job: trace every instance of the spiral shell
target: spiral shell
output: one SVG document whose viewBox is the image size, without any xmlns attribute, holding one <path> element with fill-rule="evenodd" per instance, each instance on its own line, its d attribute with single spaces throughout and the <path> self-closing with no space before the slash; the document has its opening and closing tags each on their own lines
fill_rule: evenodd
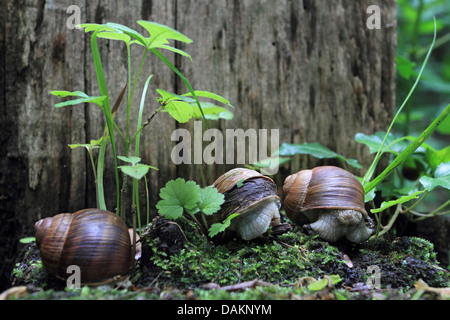
<svg viewBox="0 0 450 320">
<path fill-rule="evenodd" d="M 272 179 L 253 170 L 242 168 L 237 168 L 229 171 L 218 178 L 213 185 L 219 192 L 223 193 L 225 197 L 225 201 L 219 212 L 209 219 L 209 224 L 221 222 L 233 213 L 240 213 L 239 216 L 231 220 L 231 225 L 229 229 L 236 232 L 245 240 L 251 240 L 261 235 L 266 232 L 270 225 L 278 225 L 280 220 L 279 210 L 281 203 L 280 199 L 277 195 L 277 190 L 276 185 Z"/>
<path fill-rule="evenodd" d="M 81 283 L 86 284 L 107 282 L 116 276 L 128 273 L 131 262 L 131 243 L 127 225 L 116 215 L 107 211 L 96 209 L 84 209 L 71 214 L 65 213 L 39 220 L 35 223 L 36 242 L 40 249 L 41 258 L 44 266 L 48 272 L 64 280 L 71 274 L 67 274 L 67 268 L 71 265 L 79 266 L 81 274 Z"/>
<path fill-rule="evenodd" d="M 360 242 L 368 238 L 373 230 L 365 227 L 364 219 L 370 220 L 364 206 L 364 190 L 358 179 L 348 171 L 334 166 L 323 166 L 308 170 L 302 170 L 286 178 L 283 188 L 284 200 L 284 207 L 287 217 L 297 225 L 309 228 L 328 241 L 335 241 L 344 236 L 354 242 Z"/>
</svg>

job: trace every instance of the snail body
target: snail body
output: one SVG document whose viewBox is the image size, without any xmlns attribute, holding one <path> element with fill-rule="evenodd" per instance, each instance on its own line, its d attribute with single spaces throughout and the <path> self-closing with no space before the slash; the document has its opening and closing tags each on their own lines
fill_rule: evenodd
<svg viewBox="0 0 450 320">
<path fill-rule="evenodd" d="M 35 225 L 36 242 L 40 249 L 42 262 L 47 271 L 61 279 L 66 279 L 69 275 L 66 270 L 71 264 L 80 267 L 81 284 L 89 284 L 107 282 L 119 275 L 123 275 L 129 272 L 131 261 L 131 243 L 127 225 L 116 215 L 107 211 L 96 209 L 83 209 L 72 214 L 63 213 L 37 221 Z"/>
<path fill-rule="evenodd" d="M 325 240 L 333 242 L 345 237 L 352 242 L 359 243 L 366 240 L 373 234 L 372 221 L 365 210 L 364 201 L 364 190 L 358 179 L 348 171 L 334 166 L 323 166 L 308 170 L 302 170 L 286 178 L 283 188 L 284 200 L 284 206 L 287 217 L 296 225 L 304 227 L 309 233 L 318 235 Z"/>
<path fill-rule="evenodd" d="M 276 185 L 272 179 L 253 170 L 242 168 L 236 168 L 225 173 L 216 180 L 213 185 L 220 193 L 224 194 L 225 200 L 219 212 L 212 216 L 209 220 L 210 225 L 217 222 L 221 222 L 232 214 L 238 213 L 240 215 L 231 220 L 231 224 L 228 230 L 236 232 L 243 240 L 251 240 L 258 237 L 267 231 L 270 226 L 279 224 L 280 220 L 279 209 L 281 205 L 280 199 L 277 195 L 277 190 Z"/>
</svg>

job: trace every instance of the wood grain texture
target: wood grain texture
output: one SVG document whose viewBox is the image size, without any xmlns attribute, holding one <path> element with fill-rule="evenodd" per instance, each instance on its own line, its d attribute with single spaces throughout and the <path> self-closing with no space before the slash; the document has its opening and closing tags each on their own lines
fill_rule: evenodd
<svg viewBox="0 0 450 320">
<path fill-rule="evenodd" d="M 0 22 L 5 26 L 0 33 L 1 64 L 0 95 L 2 110 L 0 117 L 1 172 L 0 177 L 0 206 L 3 234 L 10 235 L 8 243 L 1 243 L 2 248 L 15 248 L 17 238 L 31 235 L 33 224 L 38 218 L 95 206 L 95 190 L 88 154 L 83 150 L 69 150 L 68 143 L 84 143 L 100 137 L 105 125 L 104 117 L 96 106 L 89 105 L 58 109 L 52 107 L 59 99 L 50 95 L 49 90 L 80 90 L 94 96 L 99 93 L 90 48 L 90 34 L 68 28 L 66 23 L 71 14 L 65 11 L 70 4 L 81 8 L 81 22 L 119 22 L 146 33 L 135 22 L 140 19 L 154 21 L 173 27 L 194 40 L 192 44 L 179 46 L 192 55 L 193 61 L 165 53 L 187 77 L 195 89 L 215 92 L 227 98 L 235 107 L 233 121 L 209 121 L 209 128 L 230 129 L 280 129 L 280 142 L 319 142 L 345 156 L 355 158 L 366 167 L 372 160 L 365 147 L 354 142 L 356 132 L 372 133 L 386 129 L 394 111 L 395 95 L 396 2 L 376 0 L 340 0 L 332 1 L 292 0 L 270 1 L 243 0 L 205 1 L 149 0 L 135 1 L 27 0 L 7 0 L 0 3 Z M 193 123 L 179 125 L 165 113 L 160 113 L 143 132 L 141 151 L 143 162 L 160 168 L 149 175 L 152 214 L 157 214 L 154 208 L 161 187 L 169 180 L 179 176 L 206 185 L 234 165 L 174 165 L 170 156 L 175 143 L 170 138 L 174 128 L 188 128 L 193 135 Z M 156 87 L 183 94 L 188 91 L 168 67 L 151 57 L 142 72 L 132 104 L 133 111 L 138 109 L 144 81 L 148 75 L 154 74 L 147 96 L 145 118 L 156 109 Z M 126 56 L 124 45 L 114 41 L 98 40 L 111 98 L 116 99 L 126 82 Z M 297 157 L 280 171 L 275 180 L 280 186 L 286 175 L 299 169 L 325 163 L 306 157 Z M 115 192 L 111 158 L 108 159 L 105 178 L 108 209 L 114 210 Z M 366 26 L 368 6 L 374 4 L 381 8 L 382 26 L 380 30 L 369 30 Z M 137 68 L 143 51 L 133 46 L 133 73 Z M 125 127 L 124 102 L 117 119 L 120 129 Z M 133 130 L 138 119 L 132 117 Z M 11 257 L 11 251 L 4 254 Z"/>
</svg>

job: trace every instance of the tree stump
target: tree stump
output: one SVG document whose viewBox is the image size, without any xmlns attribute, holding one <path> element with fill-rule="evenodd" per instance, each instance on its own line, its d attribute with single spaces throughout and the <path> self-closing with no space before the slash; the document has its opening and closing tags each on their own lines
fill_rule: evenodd
<svg viewBox="0 0 450 320">
<path fill-rule="evenodd" d="M 56 109 L 52 106 L 61 100 L 48 94 L 52 90 L 81 90 L 92 96 L 99 93 L 90 48 L 90 34 L 69 27 L 67 23 L 73 13 L 66 10 L 71 4 L 80 7 L 81 23 L 119 22 L 146 33 L 135 22 L 141 19 L 165 24 L 189 36 L 194 42 L 182 48 L 192 55 L 193 60 L 166 54 L 185 75 L 196 90 L 206 90 L 225 96 L 235 107 L 233 120 L 209 122 L 211 128 L 228 129 L 279 129 L 280 143 L 319 142 L 344 156 L 358 159 L 366 169 L 372 158 L 366 148 L 353 140 L 357 132 L 371 134 L 387 128 L 393 112 L 395 95 L 396 2 L 375 0 L 303 1 L 286 0 L 269 2 L 252 0 L 234 1 L 114 1 L 17 1 L 7 0 L 0 3 L 0 21 L 3 27 L 0 38 L 0 79 L 2 111 L 0 118 L 1 173 L 0 177 L 1 249 L 5 262 L 0 273 L 10 270 L 18 238 L 32 235 L 34 222 L 43 217 L 95 206 L 95 188 L 88 155 L 83 149 L 70 150 L 67 144 L 88 142 L 101 136 L 105 126 L 103 114 L 94 104 Z M 217 164 L 175 165 L 170 156 L 176 142 L 171 141 L 171 133 L 177 128 L 186 128 L 193 132 L 193 122 L 181 126 L 166 114 L 159 114 L 149 127 L 144 130 L 141 145 L 142 161 L 160 169 L 149 174 L 152 215 L 156 214 L 155 206 L 160 189 L 169 180 L 179 176 L 194 180 L 203 185 L 210 184 L 222 173 L 237 165 Z M 168 67 L 151 58 L 143 69 L 133 101 L 133 108 L 138 108 L 144 82 L 148 75 L 154 74 L 147 96 L 145 116 L 149 116 L 157 107 L 155 88 L 184 94 L 188 90 Z M 111 98 L 118 97 L 126 82 L 126 56 L 123 44 L 107 40 L 98 40 Z M 306 156 L 297 158 L 281 169 L 275 180 L 280 184 L 288 174 L 299 169 L 325 163 Z M 114 210 L 115 190 L 112 161 L 108 159 L 105 183 L 108 209 Z M 371 29 L 367 27 L 369 5 L 377 5 L 381 10 L 381 29 Z M 123 128 L 126 119 L 119 108 L 118 125 Z M 133 48 L 137 54 L 133 66 L 135 71 L 140 60 L 139 48 Z M 6 282 L 3 276 L 0 286 Z"/>
</svg>

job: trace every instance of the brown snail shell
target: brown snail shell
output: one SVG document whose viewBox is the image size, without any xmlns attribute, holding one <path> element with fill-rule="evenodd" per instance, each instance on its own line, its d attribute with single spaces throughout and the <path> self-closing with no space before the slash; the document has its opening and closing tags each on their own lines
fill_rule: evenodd
<svg viewBox="0 0 450 320">
<path fill-rule="evenodd" d="M 131 260 L 131 243 L 127 225 L 116 215 L 107 211 L 96 209 L 84 209 L 71 214 L 65 213 L 39 220 L 35 223 L 36 242 L 40 249 L 41 258 L 44 266 L 48 272 L 62 279 L 66 279 L 71 274 L 67 274 L 67 269 L 71 264 L 80 267 L 81 277 L 81 283 L 86 284 L 107 282 L 116 276 L 125 274 L 129 272 Z"/>
<path fill-rule="evenodd" d="M 210 225 L 217 222 L 221 222 L 233 213 L 240 213 L 239 216 L 231 220 L 230 230 L 237 232 L 242 239 L 249 240 L 256 238 L 266 232 L 270 225 L 277 225 L 280 221 L 279 209 L 281 205 L 280 199 L 277 195 L 277 189 L 276 185 L 272 179 L 253 170 L 242 168 L 235 168 L 225 173 L 216 180 L 213 185 L 219 192 L 223 193 L 225 197 L 225 201 L 222 205 L 221 210 L 208 220 Z"/>
<path fill-rule="evenodd" d="M 373 232 L 371 228 L 366 226 L 366 219 L 370 227 L 372 222 L 365 209 L 364 202 L 364 189 L 358 179 L 351 173 L 341 168 L 332 166 L 323 166 L 308 170 L 302 170 L 286 178 L 283 188 L 284 200 L 284 208 L 287 216 L 294 224 L 305 227 L 310 233 L 317 234 L 326 241 L 334 242 L 344 237 L 353 242 L 359 243 L 368 239 Z"/>
</svg>

